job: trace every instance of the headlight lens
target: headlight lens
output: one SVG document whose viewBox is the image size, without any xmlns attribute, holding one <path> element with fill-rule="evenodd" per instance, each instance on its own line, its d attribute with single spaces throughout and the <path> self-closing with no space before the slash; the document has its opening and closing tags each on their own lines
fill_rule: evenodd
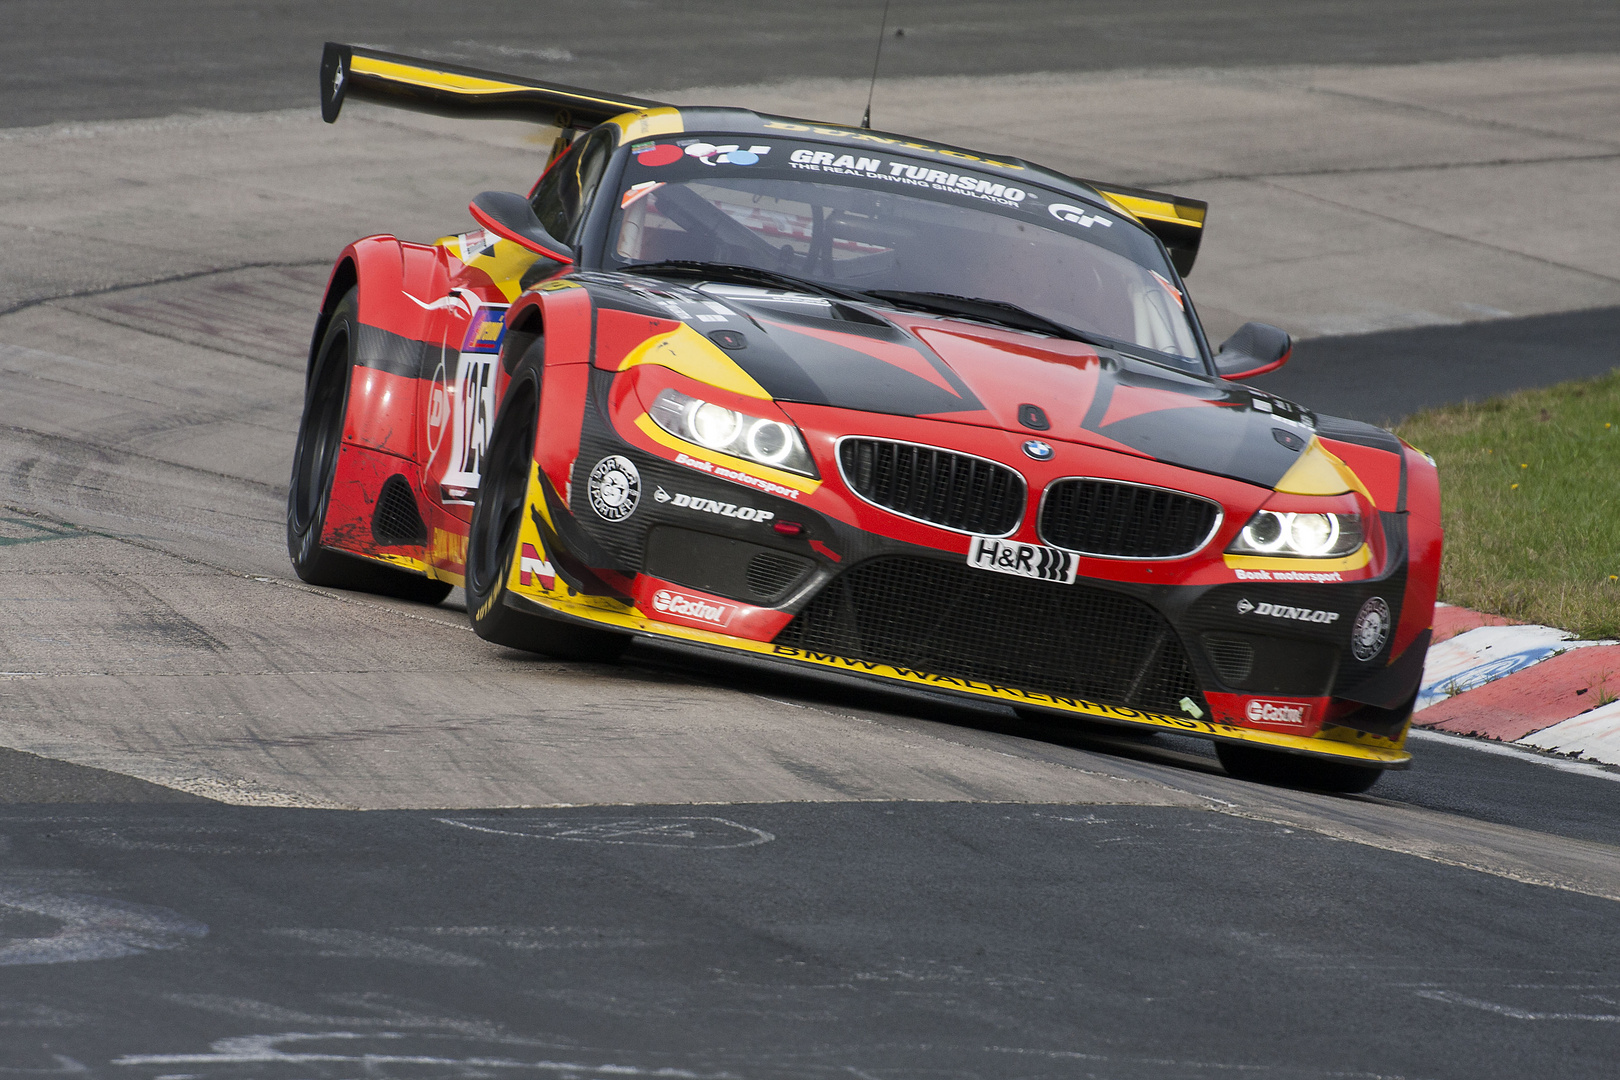
<svg viewBox="0 0 1620 1080">
<path fill-rule="evenodd" d="M 659 427 L 677 437 L 712 450 L 772 467 L 813 477 L 818 475 L 801 435 L 793 425 L 774 419 L 754 416 L 666 388 L 659 393 L 649 409 L 649 415 Z"/>
<path fill-rule="evenodd" d="M 1353 514 L 1276 512 L 1262 509 L 1253 516 L 1226 551 L 1235 554 L 1269 555 L 1283 557 L 1326 558 L 1347 555 L 1359 549 L 1364 541 L 1364 532 L 1360 516 Z"/>
</svg>

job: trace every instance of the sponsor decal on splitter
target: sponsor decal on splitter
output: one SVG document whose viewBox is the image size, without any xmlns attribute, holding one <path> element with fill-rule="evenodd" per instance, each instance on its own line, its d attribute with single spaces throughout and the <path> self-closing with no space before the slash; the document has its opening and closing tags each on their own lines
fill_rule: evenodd
<svg viewBox="0 0 1620 1080">
<path fill-rule="evenodd" d="M 971 568 L 1053 582 L 1073 583 L 1077 577 L 1078 561 L 1074 554 L 1060 549 L 991 537 L 973 536 L 966 562 Z"/>
<path fill-rule="evenodd" d="M 652 605 L 655 612 L 722 627 L 728 625 L 736 610 L 734 606 L 687 595 L 669 590 L 659 590 L 653 595 Z"/>
<path fill-rule="evenodd" d="M 681 493 L 668 493 L 660 485 L 654 495 L 657 502 L 670 504 L 676 507 L 689 509 L 745 521 L 769 521 L 777 515 L 773 512 L 711 499 L 703 498 Z"/>
<path fill-rule="evenodd" d="M 1244 597 L 1237 604 L 1238 614 L 1251 614 L 1311 623 L 1328 624 L 1337 621 L 1340 617 L 1340 613 L 1326 610 L 1313 609 L 1268 603 L 1255 604 Z"/>
<path fill-rule="evenodd" d="M 1245 712 L 1246 717 L 1250 722 L 1278 725 L 1304 726 L 1311 717 L 1312 708 L 1311 704 L 1254 699 L 1248 702 Z"/>
</svg>

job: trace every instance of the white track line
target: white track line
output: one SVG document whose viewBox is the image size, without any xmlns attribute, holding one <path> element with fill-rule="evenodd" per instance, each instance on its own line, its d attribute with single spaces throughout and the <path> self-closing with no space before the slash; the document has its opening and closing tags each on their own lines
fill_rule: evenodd
<svg viewBox="0 0 1620 1080">
<path fill-rule="evenodd" d="M 1442 733 L 1414 727 L 1409 731 L 1409 737 L 1424 741 L 1432 741 L 1470 748 L 1481 752 L 1517 758 L 1562 771 L 1620 782 L 1620 771 L 1599 765 L 1553 757 L 1527 749 L 1480 739 Z"/>
</svg>

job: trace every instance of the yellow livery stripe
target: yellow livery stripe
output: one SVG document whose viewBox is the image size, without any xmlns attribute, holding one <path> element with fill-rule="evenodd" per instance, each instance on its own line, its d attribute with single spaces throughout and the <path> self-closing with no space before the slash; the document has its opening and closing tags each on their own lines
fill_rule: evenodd
<svg viewBox="0 0 1620 1080">
<path fill-rule="evenodd" d="M 519 82 L 469 75 L 422 65 L 409 64 L 367 56 L 356 50 L 351 63 L 351 74 L 372 76 L 396 83 L 448 91 L 472 96 L 530 91 L 532 86 Z M 608 106 L 636 107 L 619 99 L 594 95 L 587 92 L 570 89 L 566 93 L 571 99 Z"/>
<path fill-rule="evenodd" d="M 676 330 L 649 338 L 631 350 L 620 364 L 619 370 L 623 371 L 641 364 L 652 364 L 668 368 L 696 381 L 744 396 L 770 400 L 770 395 L 721 348 L 683 322 Z"/>
<path fill-rule="evenodd" d="M 1206 212 L 1204 208 L 1099 189 L 1101 193 L 1117 206 L 1141 220 L 1153 220 L 1201 228 L 1204 224 Z"/>
</svg>

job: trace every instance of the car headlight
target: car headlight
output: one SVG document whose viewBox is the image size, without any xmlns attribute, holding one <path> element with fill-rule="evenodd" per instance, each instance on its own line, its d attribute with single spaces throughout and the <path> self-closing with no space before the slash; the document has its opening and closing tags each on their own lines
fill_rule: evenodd
<svg viewBox="0 0 1620 1080">
<path fill-rule="evenodd" d="M 792 424 L 775 419 L 754 416 L 669 389 L 663 389 L 649 408 L 649 415 L 660 428 L 679 438 L 706 448 L 767 466 L 812 477 L 819 476 L 800 433 Z"/>
<path fill-rule="evenodd" d="M 1227 549 L 1228 553 L 1283 557 L 1324 558 L 1348 555 L 1359 549 L 1364 541 L 1364 532 L 1360 516 L 1355 514 L 1278 512 L 1260 509 L 1249 521 Z"/>
</svg>

